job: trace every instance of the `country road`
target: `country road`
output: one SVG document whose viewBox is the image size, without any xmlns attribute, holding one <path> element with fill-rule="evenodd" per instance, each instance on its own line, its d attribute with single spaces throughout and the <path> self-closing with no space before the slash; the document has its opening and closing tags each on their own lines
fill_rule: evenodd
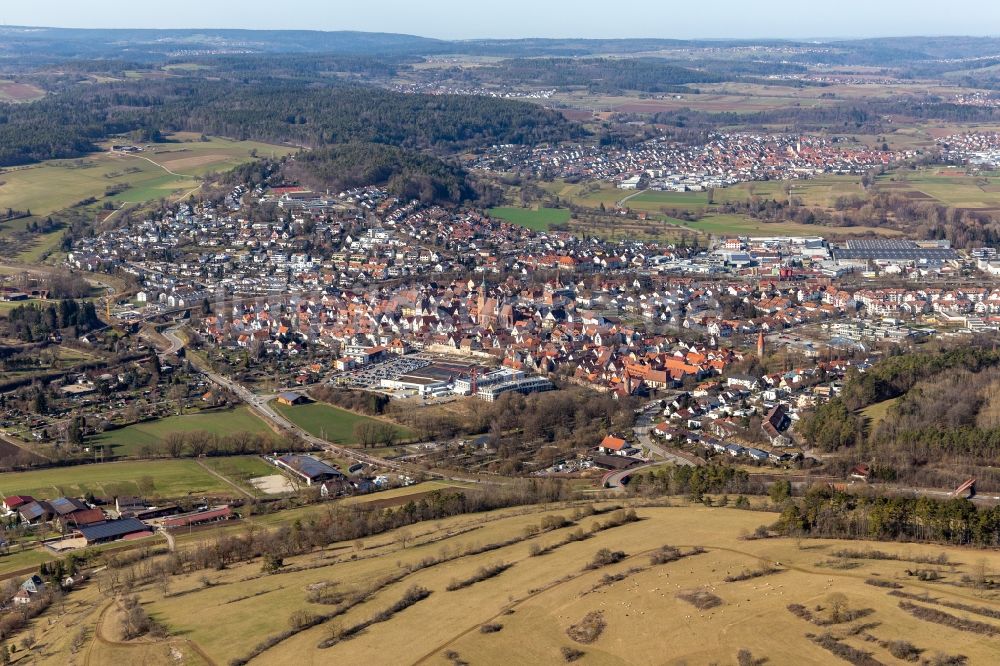
<svg viewBox="0 0 1000 666">
<path fill-rule="evenodd" d="M 231 392 L 240 398 L 250 410 L 279 431 L 293 434 L 310 444 L 328 451 L 339 457 L 356 460 L 373 466 L 392 470 L 398 473 L 412 474 L 423 473 L 435 478 L 479 485 L 502 485 L 503 481 L 492 481 L 458 475 L 451 475 L 438 472 L 427 472 L 390 460 L 378 457 L 353 448 L 339 446 L 317 437 L 290 421 L 283 415 L 275 410 L 270 403 L 274 398 L 274 394 L 255 394 L 244 386 L 203 366 L 197 357 L 193 355 L 188 357 L 193 367 L 218 386 Z M 180 337 L 176 328 L 164 330 L 163 336 L 171 343 L 171 349 L 175 352 L 184 346 L 184 342 Z"/>
</svg>

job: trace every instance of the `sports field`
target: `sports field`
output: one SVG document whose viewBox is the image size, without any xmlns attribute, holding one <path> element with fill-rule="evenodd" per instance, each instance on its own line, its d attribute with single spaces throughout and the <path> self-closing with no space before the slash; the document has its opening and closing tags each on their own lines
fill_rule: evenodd
<svg viewBox="0 0 1000 666">
<path fill-rule="evenodd" d="M 383 422 L 321 402 L 290 406 L 273 401 L 271 405 L 289 420 L 313 435 L 330 442 L 347 446 L 357 445 L 358 441 L 353 430 L 357 424 L 365 422 Z M 394 425 L 398 439 L 405 439 L 412 436 L 412 432 L 402 426 Z"/>
<path fill-rule="evenodd" d="M 500 218 L 514 224 L 538 231 L 547 231 L 553 224 L 563 224 L 569 221 L 571 216 L 570 211 L 557 208 L 542 208 L 536 209 L 507 207 L 489 208 L 488 213 L 493 217 Z"/>
<path fill-rule="evenodd" d="M 257 434 L 272 433 L 266 424 L 244 407 L 234 409 L 208 411 L 199 413 L 175 416 L 137 424 L 120 429 L 106 432 L 91 438 L 88 443 L 110 446 L 115 456 L 126 456 L 135 455 L 142 446 L 157 447 L 167 434 L 177 432 L 185 433 L 202 431 L 218 435 L 222 435 L 243 432 Z"/>
<path fill-rule="evenodd" d="M 233 488 L 209 473 L 191 459 L 93 464 L 23 472 L 0 473 L 0 493 L 4 496 L 19 494 L 31 495 L 40 498 L 52 498 L 60 496 L 82 496 L 90 492 L 97 496 L 134 495 L 149 497 L 179 497 L 191 495 L 231 494 Z"/>
</svg>

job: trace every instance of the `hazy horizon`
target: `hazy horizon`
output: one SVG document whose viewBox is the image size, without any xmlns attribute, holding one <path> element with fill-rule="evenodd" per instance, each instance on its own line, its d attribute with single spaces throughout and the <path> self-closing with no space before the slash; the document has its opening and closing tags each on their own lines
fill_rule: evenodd
<svg viewBox="0 0 1000 666">
<path fill-rule="evenodd" d="M 889 0 L 877 4 L 864 0 L 845 0 L 804 10 L 797 0 L 773 0 L 751 3 L 739 0 L 718 0 L 707 17 L 701 6 L 674 5 L 653 0 L 635 0 L 624 10 L 591 0 L 539 2 L 511 0 L 501 6 L 477 6 L 458 0 L 434 0 L 421 4 L 405 0 L 383 0 L 374 13 L 366 3 L 326 3 L 315 0 L 287 0 L 278 12 L 272 2 L 245 0 L 236 11 L 225 3 L 208 3 L 191 0 L 174 0 L 169 17 L 149 6 L 124 5 L 110 0 L 56 0 L 38 5 L 19 4 L 0 8 L 0 25 L 7 27 L 212 30 L 216 29 L 354 31 L 396 33 L 443 39 L 581 38 L 596 39 L 656 38 L 671 39 L 765 39 L 820 40 L 910 36 L 994 36 L 1000 26 L 1000 4 L 974 0 L 953 0 L 945 13 L 931 0 Z"/>
</svg>

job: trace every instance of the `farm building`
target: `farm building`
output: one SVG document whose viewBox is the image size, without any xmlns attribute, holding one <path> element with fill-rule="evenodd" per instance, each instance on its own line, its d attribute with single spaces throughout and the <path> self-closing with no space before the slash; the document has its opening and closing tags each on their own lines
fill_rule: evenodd
<svg viewBox="0 0 1000 666">
<path fill-rule="evenodd" d="M 278 395 L 277 400 L 280 404 L 289 405 L 289 406 L 303 404 L 310 402 L 309 398 L 302 394 L 296 392 L 292 392 L 283 392 Z"/>
<path fill-rule="evenodd" d="M 6 511 L 11 512 L 17 511 L 22 505 L 29 504 L 35 501 L 33 497 L 25 495 L 13 495 L 5 498 L 3 503 L 3 507 Z"/>
<path fill-rule="evenodd" d="M 201 511 L 169 518 L 163 521 L 163 527 L 168 529 L 194 526 L 231 519 L 233 515 L 229 506 L 220 506 L 205 511 Z"/>
<path fill-rule="evenodd" d="M 181 513 L 181 508 L 174 504 L 169 504 L 158 506 L 135 512 L 133 517 L 143 521 L 156 519 L 174 515 Z"/>
<path fill-rule="evenodd" d="M 50 520 L 54 514 L 52 507 L 47 501 L 34 501 L 19 507 L 18 511 L 23 521 L 32 524 L 44 523 Z"/>
<path fill-rule="evenodd" d="M 79 531 L 89 545 L 107 542 L 125 538 L 133 538 L 150 534 L 150 528 L 140 521 L 134 518 L 124 518 L 117 520 L 109 521 L 101 524 L 81 527 Z"/>
<path fill-rule="evenodd" d="M 60 497 L 49 501 L 54 513 L 57 517 L 68 516 L 76 512 L 86 511 L 89 507 L 83 502 L 74 498 Z"/>
<path fill-rule="evenodd" d="M 120 518 L 136 516 L 139 513 L 148 509 L 150 505 L 141 497 L 123 496 L 121 497 L 115 497 L 115 509 Z"/>
<path fill-rule="evenodd" d="M 593 457 L 594 464 L 600 468 L 610 470 L 624 470 L 638 464 L 636 460 L 631 458 L 615 455 L 597 455 Z"/>
<path fill-rule="evenodd" d="M 274 460 L 274 464 L 281 468 L 290 472 L 297 478 L 310 485 L 343 477 L 342 473 L 335 468 L 312 456 L 292 454 L 280 457 Z"/>
<path fill-rule="evenodd" d="M 106 522 L 107 518 L 101 509 L 94 508 L 77 511 L 64 515 L 59 515 L 58 519 L 62 532 L 68 532 L 81 527 L 97 525 Z"/>
</svg>

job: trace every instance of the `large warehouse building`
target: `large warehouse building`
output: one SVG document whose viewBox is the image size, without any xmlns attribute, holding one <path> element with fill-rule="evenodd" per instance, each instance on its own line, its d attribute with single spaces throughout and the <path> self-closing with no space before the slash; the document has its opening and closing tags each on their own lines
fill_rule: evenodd
<svg viewBox="0 0 1000 666">
<path fill-rule="evenodd" d="M 847 241 L 843 247 L 833 247 L 833 257 L 839 263 L 866 264 L 867 262 L 923 265 L 930 264 L 938 264 L 958 259 L 958 253 L 949 246 L 940 244 L 919 244 L 911 240 L 888 239 L 859 239 Z"/>
</svg>

